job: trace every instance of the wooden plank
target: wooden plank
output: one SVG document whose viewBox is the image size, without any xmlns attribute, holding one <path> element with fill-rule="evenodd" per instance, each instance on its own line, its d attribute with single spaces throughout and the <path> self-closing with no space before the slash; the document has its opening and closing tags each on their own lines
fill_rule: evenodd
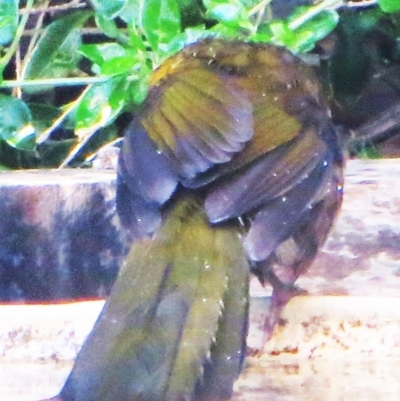
<svg viewBox="0 0 400 401">
<path fill-rule="evenodd" d="M 127 243 L 119 226 L 115 211 L 115 171 L 78 170 L 0 172 L 0 300 L 26 301 L 30 299 L 47 300 L 104 296 L 109 290 L 127 248 Z M 371 161 L 356 160 L 348 162 L 342 210 L 327 243 L 308 273 L 299 279 L 298 284 L 314 295 L 333 295 L 338 294 L 361 295 L 396 296 L 400 293 L 400 161 L 396 159 Z M 257 292 L 255 284 L 253 290 Z"/>
</svg>

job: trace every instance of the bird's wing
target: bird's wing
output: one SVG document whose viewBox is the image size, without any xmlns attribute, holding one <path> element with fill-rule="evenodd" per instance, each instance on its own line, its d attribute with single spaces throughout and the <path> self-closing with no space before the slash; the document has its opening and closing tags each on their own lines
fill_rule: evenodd
<svg viewBox="0 0 400 401">
<path fill-rule="evenodd" d="M 215 164 L 225 163 L 231 160 L 233 155 L 243 149 L 245 145 L 253 136 L 253 127 L 252 104 L 245 92 L 229 84 L 227 79 L 196 60 L 190 60 L 185 68 L 170 72 L 160 84 L 152 87 L 139 116 L 141 122 L 150 137 L 156 145 L 158 151 L 165 154 L 172 163 L 179 177 L 183 179 L 190 179 L 207 170 Z"/>
<path fill-rule="evenodd" d="M 216 222 L 242 215 L 260 207 L 277 198 L 282 197 L 288 192 L 308 177 L 317 166 L 322 170 L 327 169 L 330 159 L 327 153 L 327 146 L 320 138 L 316 127 L 311 127 L 293 140 L 261 156 L 255 161 L 237 171 L 225 175 L 215 182 L 208 194 L 205 203 L 207 214 L 212 222 Z M 319 184 L 317 179 L 313 185 L 317 188 Z M 303 195 L 311 195 L 310 191 Z"/>
</svg>

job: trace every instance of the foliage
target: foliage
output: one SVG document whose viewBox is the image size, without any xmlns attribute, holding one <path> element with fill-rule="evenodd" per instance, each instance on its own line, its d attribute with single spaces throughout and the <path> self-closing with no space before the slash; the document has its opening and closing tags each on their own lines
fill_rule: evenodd
<svg viewBox="0 0 400 401">
<path fill-rule="evenodd" d="M 296 53 L 308 52 L 314 49 L 318 41 L 335 29 L 339 21 L 338 0 L 325 0 L 315 5 L 298 7 L 285 19 L 274 18 L 274 10 L 269 0 L 170 0 L 72 0 L 68 3 L 46 0 L 32 1 L 3 0 L 0 4 L 0 126 L 0 168 L 56 167 L 69 165 L 81 166 L 90 155 L 103 145 L 117 139 L 124 124 L 124 112 L 134 110 L 146 96 L 149 75 L 163 60 L 189 43 L 210 35 L 230 37 L 259 42 L 268 42 L 284 46 Z M 361 25 L 375 24 L 388 13 L 392 13 L 400 9 L 399 0 L 378 0 L 379 6 L 373 7 L 374 17 L 363 18 Z"/>
</svg>

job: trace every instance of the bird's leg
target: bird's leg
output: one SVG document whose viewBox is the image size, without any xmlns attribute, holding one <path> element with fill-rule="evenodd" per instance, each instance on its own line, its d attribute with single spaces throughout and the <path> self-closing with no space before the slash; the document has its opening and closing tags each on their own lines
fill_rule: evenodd
<svg viewBox="0 0 400 401">
<path fill-rule="evenodd" d="M 279 283 L 273 286 L 273 290 L 270 307 L 264 323 L 264 345 L 272 336 L 274 329 L 278 323 L 280 326 L 284 324 L 281 314 L 283 309 L 286 305 L 293 297 L 301 295 L 306 295 L 307 291 L 300 288 L 292 284 Z"/>
<path fill-rule="evenodd" d="M 282 310 L 293 297 L 300 295 L 306 295 L 307 291 L 300 288 L 294 285 L 293 282 L 282 282 L 272 269 L 263 269 L 262 284 L 269 283 L 273 288 L 273 290 L 268 311 L 265 317 L 263 327 L 263 335 L 257 347 L 248 350 L 248 353 L 254 356 L 258 356 L 261 355 L 266 343 L 270 340 L 277 325 L 283 325 L 284 323 L 281 316 Z"/>
</svg>

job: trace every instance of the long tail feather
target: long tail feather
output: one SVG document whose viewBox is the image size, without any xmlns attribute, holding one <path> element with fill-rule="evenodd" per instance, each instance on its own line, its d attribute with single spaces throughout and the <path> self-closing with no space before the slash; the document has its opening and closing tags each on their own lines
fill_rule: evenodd
<svg viewBox="0 0 400 401">
<path fill-rule="evenodd" d="M 232 306 L 237 296 L 229 282 L 230 277 L 234 281 L 247 282 L 244 272 L 249 270 L 237 232 L 230 227 L 210 227 L 201 205 L 194 199 L 183 198 L 167 215 L 166 221 L 151 240 L 144 240 L 133 246 L 123 266 L 109 298 L 94 328 L 78 356 L 73 369 L 60 395 L 62 401 L 176 401 L 193 398 L 196 384 L 202 378 L 204 365 L 217 334 L 218 323 L 224 311 L 224 301 L 228 306 L 226 310 L 228 320 L 233 318 L 232 323 L 223 323 L 218 336 L 221 342 L 225 324 L 243 330 L 243 319 L 246 314 L 242 303 L 237 322 Z M 243 341 L 243 331 L 228 339 L 228 345 L 236 350 L 242 346 L 237 340 Z M 243 303 L 243 283 L 240 287 L 240 299 Z M 239 370 L 235 367 L 236 376 Z"/>
</svg>

